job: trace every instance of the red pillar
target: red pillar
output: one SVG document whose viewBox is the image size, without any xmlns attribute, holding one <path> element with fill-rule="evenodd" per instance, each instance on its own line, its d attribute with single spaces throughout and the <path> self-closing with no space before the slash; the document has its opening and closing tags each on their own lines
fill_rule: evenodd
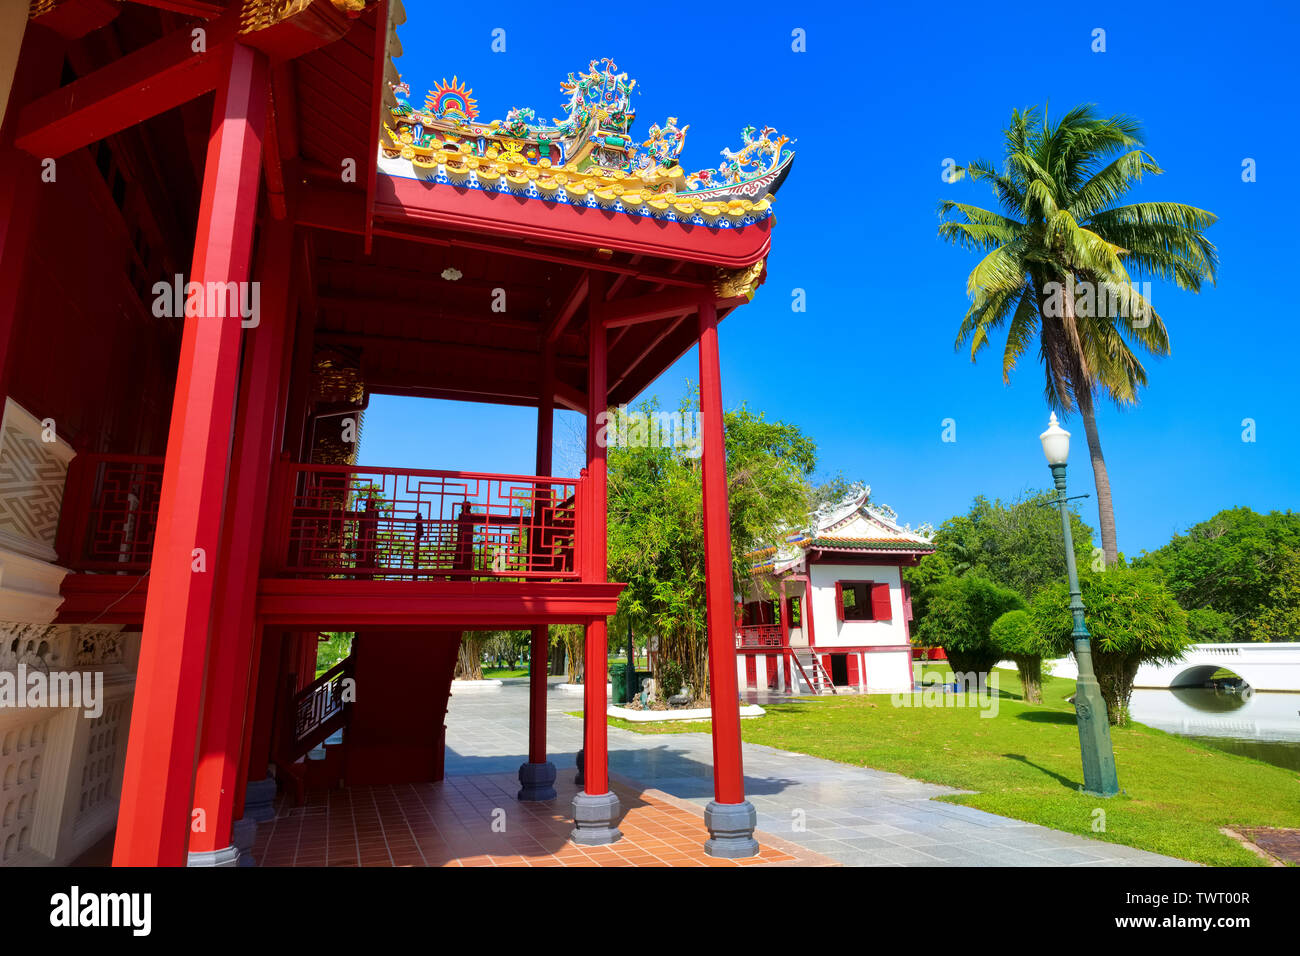
<svg viewBox="0 0 1300 956">
<path fill-rule="evenodd" d="M 276 418 L 282 370 L 291 321 L 291 271 L 294 227 L 287 220 L 271 220 L 263 227 L 257 279 L 261 287 L 259 324 L 248 331 L 241 376 L 217 601 L 212 633 L 219 636 L 210 653 L 193 806 L 206 814 L 206 829 L 191 834 L 190 853 L 212 854 L 230 847 L 247 703 L 259 658 L 255 653 L 256 601 L 272 471 L 275 460 Z"/>
<path fill-rule="evenodd" d="M 3 125 L 0 129 L 0 408 L 8 391 L 8 374 L 11 357 L 10 341 L 14 330 L 19 294 L 43 190 L 57 189 L 59 184 L 42 181 L 42 161 L 13 147 L 14 133 L 22 107 L 31 100 L 56 87 L 64 57 L 62 45 L 51 31 L 37 27 L 26 31 Z"/>
<path fill-rule="evenodd" d="M 547 758 L 546 731 L 546 706 L 549 635 L 548 626 L 532 627 L 530 655 L 529 753 L 527 762 L 521 765 L 518 773 L 521 787 L 517 797 L 521 800 L 546 800 L 555 798 L 556 767 Z M 549 476 L 552 469 L 554 372 L 554 347 L 544 343 L 539 390 L 535 475 Z"/>
<path fill-rule="evenodd" d="M 587 454 L 589 520 L 588 525 L 588 581 L 605 581 L 607 574 L 607 460 L 605 442 L 599 437 L 600 421 L 607 409 L 607 374 L 606 331 L 602 321 L 605 284 L 602 274 L 593 274 L 590 284 L 589 358 L 588 381 Z M 604 794 L 608 792 L 606 697 L 608 643 L 606 620 L 600 619 L 587 624 L 584 659 L 584 712 L 587 716 L 584 743 L 584 791 L 589 794 Z"/>
<path fill-rule="evenodd" d="M 615 825 L 621 809 L 617 797 L 609 790 L 607 740 L 607 621 L 602 617 L 587 623 L 584 659 L 584 715 L 583 792 L 574 797 L 574 842 L 590 845 L 608 844 L 622 838 Z M 583 581 L 604 581 L 607 576 L 607 468 L 605 442 L 600 432 L 607 407 L 607 342 L 603 323 L 606 282 L 603 274 L 593 272 L 589 285 L 589 326 L 586 498 L 587 505 L 586 540 Z"/>
<path fill-rule="evenodd" d="M 714 856 L 743 857 L 755 855 L 759 849 L 752 836 L 756 821 L 755 809 L 744 799 L 736 652 L 732 619 L 734 593 L 716 307 L 711 301 L 700 305 L 698 345 L 701 400 L 703 530 L 704 534 L 708 645 L 714 767 L 714 798 L 704 814 L 712 837 L 706 843 L 706 852 Z"/>
<path fill-rule="evenodd" d="M 232 433 L 241 330 L 240 319 L 201 315 L 185 319 L 161 494 L 158 527 L 152 562 L 130 735 L 128 741 L 114 857 L 114 865 L 179 865 L 184 864 L 209 625 L 214 607 L 227 464 Z M 268 99 L 266 60 L 261 53 L 236 43 L 231 50 L 225 83 L 218 88 L 205 168 L 191 280 L 201 283 L 247 282 L 255 218 L 262 142 Z"/>
</svg>

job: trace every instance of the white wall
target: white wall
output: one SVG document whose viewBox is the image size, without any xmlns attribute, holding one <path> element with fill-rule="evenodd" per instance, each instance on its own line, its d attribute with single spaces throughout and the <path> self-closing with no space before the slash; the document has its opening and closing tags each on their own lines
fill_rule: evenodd
<svg viewBox="0 0 1300 956">
<path fill-rule="evenodd" d="M 810 568 L 813 590 L 813 627 L 815 646 L 821 648 L 871 645 L 908 644 L 905 624 L 901 572 L 897 566 L 828 565 L 816 564 Z M 888 584 L 890 588 L 891 621 L 838 621 L 835 603 L 835 583 L 842 580 L 865 581 Z M 871 672 L 869 664 L 867 677 L 870 681 Z"/>
</svg>

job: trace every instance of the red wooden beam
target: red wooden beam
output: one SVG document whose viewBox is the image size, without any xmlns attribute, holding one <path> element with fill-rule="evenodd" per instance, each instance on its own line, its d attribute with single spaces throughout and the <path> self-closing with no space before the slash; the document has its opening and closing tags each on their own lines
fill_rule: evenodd
<svg viewBox="0 0 1300 956">
<path fill-rule="evenodd" d="M 422 181 L 385 175 L 379 179 L 379 194 L 374 213 L 381 220 L 503 236 L 586 250 L 603 248 L 671 260 L 682 259 L 703 264 L 734 268 L 748 267 L 766 256 L 771 246 L 772 216 L 749 226 L 726 229 L 657 220 L 476 190 L 457 190 L 449 186 L 430 186 Z M 689 284 L 673 277 L 657 277 L 657 281 L 673 284 Z M 594 260 L 592 268 L 608 268 Z"/>
<path fill-rule="evenodd" d="M 355 629 L 367 627 L 431 627 L 441 624 L 469 627 L 476 624 L 498 627 L 532 627 L 541 620 L 550 623 L 584 623 L 592 618 L 614 614 L 623 583 L 367 581 L 288 579 L 263 578 L 258 589 L 258 615 L 264 623 L 286 629 Z"/>
<path fill-rule="evenodd" d="M 67 39 L 78 39 L 95 30 L 102 28 L 116 18 L 121 8 L 120 3 L 109 0 L 65 0 L 48 8 L 47 12 L 33 19 L 33 23 L 50 29 Z"/>
<path fill-rule="evenodd" d="M 582 304 L 587 299 L 590 282 L 590 272 L 585 269 L 561 304 L 546 331 L 544 342 L 548 345 L 553 345 L 563 333 Z"/>
<path fill-rule="evenodd" d="M 237 16 L 229 15 L 205 25 L 205 50 L 197 53 L 194 49 L 195 40 L 189 28 L 180 29 L 93 72 L 27 105 L 19 115 L 15 146 L 39 158 L 56 158 L 185 103 L 216 88 L 229 57 L 229 47 L 239 28 Z"/>
<path fill-rule="evenodd" d="M 666 291 L 603 303 L 601 312 L 606 330 L 679 316 L 686 312 L 694 312 L 705 302 L 713 301 L 715 297 L 711 290 L 670 289 Z"/>
<path fill-rule="evenodd" d="M 635 357 L 625 365 L 622 375 L 613 384 L 610 389 L 611 393 L 615 392 L 632 374 L 634 370 L 666 340 L 676 332 L 686 321 L 689 315 L 684 315 L 671 322 L 666 324 Z"/>
<path fill-rule="evenodd" d="M 94 622 L 105 624 L 122 624 L 127 630 L 139 630 L 142 626 L 149 583 L 147 578 L 133 575 L 81 573 L 65 575 L 60 587 L 62 599 L 54 624 L 84 624 Z"/>
<path fill-rule="evenodd" d="M 365 163 L 366 203 L 364 250 L 367 256 L 372 252 L 373 238 L 374 208 L 376 199 L 381 114 L 384 99 L 383 90 L 387 59 L 389 0 L 380 0 L 375 9 L 375 32 L 373 50 L 372 86 L 369 106 L 370 118 L 368 149 L 363 158 Z"/>
<path fill-rule="evenodd" d="M 218 17 L 228 9 L 228 4 L 222 0 L 131 0 L 136 4 L 152 7 L 188 16 L 210 19 Z"/>
<path fill-rule="evenodd" d="M 186 317 L 170 425 L 140 655 L 124 772 L 113 864 L 181 866 L 185 861 L 196 746 L 210 628 L 215 600 L 227 469 L 233 426 L 241 334 L 240 320 L 219 316 Z M 268 92 L 268 64 L 263 54 L 239 44 L 230 44 L 223 69 L 226 77 L 216 97 L 191 273 L 199 284 L 248 282 Z"/>
</svg>

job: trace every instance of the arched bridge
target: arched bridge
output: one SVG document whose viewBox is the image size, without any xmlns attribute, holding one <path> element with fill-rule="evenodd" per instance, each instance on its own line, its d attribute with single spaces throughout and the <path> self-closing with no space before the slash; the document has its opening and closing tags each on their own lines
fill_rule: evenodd
<svg viewBox="0 0 1300 956">
<path fill-rule="evenodd" d="M 1256 691 L 1285 691 L 1300 692 L 1300 642 L 1274 643 L 1195 644 L 1190 646 L 1180 660 L 1162 665 L 1148 664 L 1140 665 L 1133 686 L 1144 688 L 1162 688 L 1200 686 L 1221 668 L 1239 676 Z M 1073 656 L 1052 662 L 1052 674 L 1073 679 L 1078 675 Z"/>
<path fill-rule="evenodd" d="M 1201 685 L 1221 668 L 1232 672 L 1257 691 L 1300 691 L 1300 643 L 1261 643 L 1203 644 L 1192 645 L 1180 660 L 1164 665 L 1145 664 L 1139 667 L 1134 683 L 1136 687 L 1163 688 Z"/>
</svg>

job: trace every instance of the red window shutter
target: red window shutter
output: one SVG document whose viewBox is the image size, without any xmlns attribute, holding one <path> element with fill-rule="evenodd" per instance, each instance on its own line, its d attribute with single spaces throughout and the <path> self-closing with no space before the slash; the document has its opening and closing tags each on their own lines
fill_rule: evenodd
<svg viewBox="0 0 1300 956">
<path fill-rule="evenodd" d="M 843 591 L 841 582 L 837 581 L 835 585 L 835 601 L 838 621 L 844 621 Z"/>
<path fill-rule="evenodd" d="M 875 621 L 890 621 L 892 616 L 889 585 L 884 583 L 873 583 L 871 587 L 872 616 Z"/>
<path fill-rule="evenodd" d="M 847 655 L 847 669 L 848 685 L 853 686 L 858 685 L 858 654 L 852 653 Z"/>
</svg>

